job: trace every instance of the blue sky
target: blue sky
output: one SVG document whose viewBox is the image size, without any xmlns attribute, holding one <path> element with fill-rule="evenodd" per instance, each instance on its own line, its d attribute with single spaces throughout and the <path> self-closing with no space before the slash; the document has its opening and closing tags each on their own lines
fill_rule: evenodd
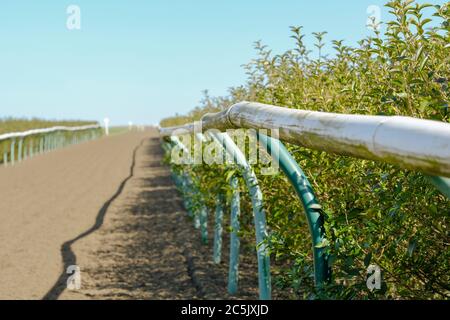
<svg viewBox="0 0 450 320">
<path fill-rule="evenodd" d="M 319 1 L 301 0 L 215 0 L 74 0 L 70 1 L 52 0 L 1 0 L 0 8 L 0 116 L 35 117 L 54 119 L 87 119 L 100 120 L 108 115 L 113 125 L 124 124 L 129 121 L 146 124 L 156 123 L 163 117 L 186 112 L 196 106 L 204 89 L 208 89 L 211 95 L 224 95 L 229 87 L 244 84 L 246 77 L 241 65 L 254 58 L 253 42 L 260 39 L 277 53 L 293 47 L 289 32 L 290 25 L 304 25 L 304 32 L 328 31 L 327 39 L 345 39 L 347 44 L 353 44 L 370 32 L 365 26 L 368 15 L 366 11 L 369 5 L 382 6 L 385 1 L 371 0 L 323 0 Z M 81 7 L 81 30 L 66 29 L 67 7 L 72 4 Z M 382 21 L 388 18 L 387 11 L 382 7 Z M 312 49 L 312 35 L 306 38 Z M 437 4 L 445 1 L 430 0 Z"/>
</svg>

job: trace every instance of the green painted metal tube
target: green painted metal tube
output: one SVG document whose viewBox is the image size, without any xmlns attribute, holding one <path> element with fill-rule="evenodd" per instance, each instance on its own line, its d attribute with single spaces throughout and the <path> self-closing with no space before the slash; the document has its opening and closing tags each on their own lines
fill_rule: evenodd
<svg viewBox="0 0 450 320">
<path fill-rule="evenodd" d="M 34 154 L 34 145 L 33 140 L 30 140 L 29 145 L 29 149 L 28 153 L 30 158 L 33 158 Z"/>
<path fill-rule="evenodd" d="M 265 214 L 263 207 L 263 199 L 256 175 L 246 160 L 242 152 L 227 133 L 214 133 L 213 136 L 222 144 L 226 151 L 240 168 L 248 189 L 252 204 L 256 238 L 256 246 L 258 262 L 258 272 L 259 296 L 261 300 L 267 300 L 271 299 L 271 287 L 270 264 L 270 257 L 266 241 L 267 237 L 266 221 Z"/>
<path fill-rule="evenodd" d="M 208 222 L 208 211 L 206 207 L 202 205 L 200 208 L 199 213 L 200 223 L 201 235 L 201 239 L 203 244 L 207 244 L 208 242 L 208 228 L 207 230 Z"/>
<path fill-rule="evenodd" d="M 28 157 L 28 148 L 26 139 L 24 139 L 23 144 L 23 160 L 26 160 Z"/>
<path fill-rule="evenodd" d="M 312 240 L 312 247 L 314 262 L 314 273 L 316 286 L 319 287 L 330 279 L 331 274 L 326 253 L 324 226 L 324 219 L 321 208 L 313 191 L 313 189 L 306 176 L 295 160 L 283 144 L 278 140 L 258 133 L 258 139 L 260 143 L 272 157 L 274 161 L 278 161 L 281 168 L 293 186 L 304 208 L 304 211 L 307 219 Z"/>
<path fill-rule="evenodd" d="M 11 161 L 11 165 L 14 165 L 15 161 L 15 139 L 12 139 L 10 147 L 11 148 L 10 155 Z"/>
<path fill-rule="evenodd" d="M 40 154 L 44 153 L 44 137 L 40 137 L 39 148 L 39 154 Z"/>
<path fill-rule="evenodd" d="M 228 279 L 228 293 L 232 295 L 236 294 L 238 289 L 239 259 L 240 242 L 238 234 L 240 229 L 239 219 L 240 213 L 240 198 L 238 186 L 238 177 L 232 177 L 230 181 L 230 186 L 233 191 L 231 198 L 230 215 L 231 224 L 230 245 L 229 270 Z"/>
<path fill-rule="evenodd" d="M 435 176 L 427 176 L 428 180 L 445 196 L 450 199 L 450 178 L 447 178 Z"/>
<path fill-rule="evenodd" d="M 23 157 L 23 139 L 19 139 L 18 146 L 18 162 L 21 162 Z"/>
<path fill-rule="evenodd" d="M 192 200 L 192 192 L 193 192 L 191 184 L 190 177 L 185 173 L 182 178 L 181 180 L 181 184 L 184 191 L 185 205 L 187 212 L 189 217 L 194 217 L 194 210 Z"/>
<path fill-rule="evenodd" d="M 216 205 L 215 212 L 214 238 L 213 253 L 213 259 L 214 263 L 218 264 L 221 262 L 222 248 L 222 244 L 223 222 L 223 195 L 219 194 Z"/>
<path fill-rule="evenodd" d="M 8 156 L 7 151 L 4 151 L 3 154 L 3 165 L 6 166 L 7 166 L 8 162 Z"/>
<path fill-rule="evenodd" d="M 44 135 L 43 137 L 44 141 L 44 146 L 43 151 L 44 153 L 48 152 L 48 144 L 49 146 L 48 140 L 49 142 L 48 138 L 48 135 Z"/>
</svg>

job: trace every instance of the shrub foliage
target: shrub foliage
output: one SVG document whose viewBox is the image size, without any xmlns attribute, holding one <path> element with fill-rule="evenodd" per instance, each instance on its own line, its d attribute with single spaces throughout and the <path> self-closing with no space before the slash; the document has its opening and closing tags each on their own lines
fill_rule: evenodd
<svg viewBox="0 0 450 320">
<path fill-rule="evenodd" d="M 274 263 L 274 284 L 294 298 L 387 299 L 448 299 L 450 295 L 450 232 L 449 227 L 450 201 L 433 188 L 423 174 L 404 170 L 392 165 L 330 154 L 289 145 L 289 149 L 308 176 L 324 209 L 333 279 L 324 292 L 316 292 L 313 285 L 311 243 L 303 210 L 292 188 L 282 174 L 271 176 L 258 176 L 263 192 L 270 234 L 269 243 Z M 386 4 L 393 18 L 385 24 L 383 34 L 375 27 L 373 35 L 359 41 L 356 47 L 347 46 L 342 40 L 331 41 L 335 53 L 331 58 L 322 55 L 327 32 L 314 33 L 316 55 L 305 46 L 302 27 L 291 27 L 291 37 L 294 42 L 294 48 L 281 54 L 274 54 L 258 41 L 255 46 L 257 57 L 245 66 L 248 76 L 247 84 L 230 89 L 227 97 L 212 98 L 206 93 L 200 106 L 184 116 L 178 115 L 161 121 L 162 126 L 177 125 L 199 119 L 206 112 L 219 111 L 238 101 L 247 100 L 301 109 L 343 113 L 382 115 L 401 115 L 449 122 L 450 37 L 450 3 L 444 5 L 418 4 L 412 0 L 395 0 Z M 229 168 L 203 165 L 189 168 L 200 189 L 206 194 L 209 207 L 213 209 L 215 195 L 225 189 Z M 381 290 L 369 291 L 366 285 L 366 268 L 374 262 L 382 268 L 383 285 Z M 252 233 L 251 205 L 248 197 L 242 199 L 244 236 Z"/>
</svg>

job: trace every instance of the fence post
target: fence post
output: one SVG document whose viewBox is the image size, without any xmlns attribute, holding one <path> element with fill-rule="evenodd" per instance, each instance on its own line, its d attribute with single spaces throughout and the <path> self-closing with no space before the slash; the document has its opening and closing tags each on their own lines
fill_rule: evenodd
<svg viewBox="0 0 450 320">
<path fill-rule="evenodd" d="M 18 162 L 21 162 L 22 160 L 23 144 L 23 138 L 21 138 L 19 139 L 18 148 Z"/>
<path fill-rule="evenodd" d="M 44 151 L 44 137 L 42 136 L 40 137 L 39 148 L 39 154 L 42 154 Z"/>
<path fill-rule="evenodd" d="M 11 152 L 10 150 L 11 155 L 10 157 L 11 159 L 11 165 L 14 165 L 15 163 L 15 139 L 12 139 L 10 149 L 11 147 Z"/>
<path fill-rule="evenodd" d="M 315 285 L 319 287 L 329 280 L 331 271 L 328 265 L 328 258 L 326 254 L 327 247 L 325 243 L 324 219 L 321 207 L 315 196 L 313 189 L 304 173 L 284 145 L 277 139 L 272 138 L 262 134 L 258 133 L 258 139 L 260 143 L 272 157 L 275 161 L 279 162 L 281 168 L 294 188 L 303 205 L 309 228 L 312 239 L 312 246 L 314 265 Z"/>
<path fill-rule="evenodd" d="M 8 158 L 6 148 L 3 153 L 3 165 L 6 166 L 8 165 Z"/>
<path fill-rule="evenodd" d="M 200 214 L 200 219 L 201 237 L 203 245 L 208 243 L 208 232 L 207 228 L 208 224 L 208 210 L 205 206 L 201 206 L 199 216 Z"/>
<path fill-rule="evenodd" d="M 238 186 L 238 177 L 232 177 L 230 181 L 230 186 L 232 190 L 231 203 L 230 208 L 231 214 L 230 221 L 231 219 L 230 249 L 229 267 L 228 284 L 228 290 L 229 294 L 233 295 L 237 293 L 238 285 L 239 271 L 239 258 L 240 242 L 238 234 L 240 227 L 239 221 L 240 211 L 240 198 Z"/>
<path fill-rule="evenodd" d="M 218 196 L 215 211 L 215 223 L 214 228 L 215 232 L 214 237 L 214 242 L 213 259 L 214 263 L 219 264 L 221 261 L 222 247 L 223 219 L 223 195 L 221 192 Z"/>
<path fill-rule="evenodd" d="M 427 176 L 427 178 L 443 195 L 450 199 L 450 178 L 441 177 L 435 176 Z"/>
<path fill-rule="evenodd" d="M 27 139 L 25 138 L 24 137 L 23 144 L 23 160 L 26 160 L 28 157 Z"/>
<path fill-rule="evenodd" d="M 28 153 L 30 158 L 33 158 L 34 154 L 34 148 L 33 141 L 34 140 L 30 139 L 29 146 L 29 151 Z"/>
</svg>

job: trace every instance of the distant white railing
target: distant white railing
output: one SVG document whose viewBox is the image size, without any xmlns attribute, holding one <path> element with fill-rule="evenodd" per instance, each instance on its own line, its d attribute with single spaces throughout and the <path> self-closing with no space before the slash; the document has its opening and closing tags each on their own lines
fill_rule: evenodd
<svg viewBox="0 0 450 320">
<path fill-rule="evenodd" d="M 0 144 L 3 144 L 3 165 L 14 164 L 16 160 L 16 155 L 19 162 L 29 157 L 72 144 L 75 144 L 83 141 L 95 139 L 101 135 L 101 126 L 97 125 L 87 125 L 83 126 L 70 127 L 66 126 L 57 126 L 48 128 L 28 130 L 29 131 L 6 133 L 0 135 Z M 65 134 L 72 133 L 69 137 Z"/>
<path fill-rule="evenodd" d="M 7 140 L 15 138 L 23 138 L 34 135 L 50 133 L 60 131 L 82 131 L 92 129 L 98 129 L 102 128 L 98 125 L 87 125 L 85 126 L 70 127 L 66 126 L 57 126 L 49 128 L 37 129 L 30 130 L 21 132 L 17 132 L 2 134 L 0 136 L 0 141 Z"/>
</svg>

